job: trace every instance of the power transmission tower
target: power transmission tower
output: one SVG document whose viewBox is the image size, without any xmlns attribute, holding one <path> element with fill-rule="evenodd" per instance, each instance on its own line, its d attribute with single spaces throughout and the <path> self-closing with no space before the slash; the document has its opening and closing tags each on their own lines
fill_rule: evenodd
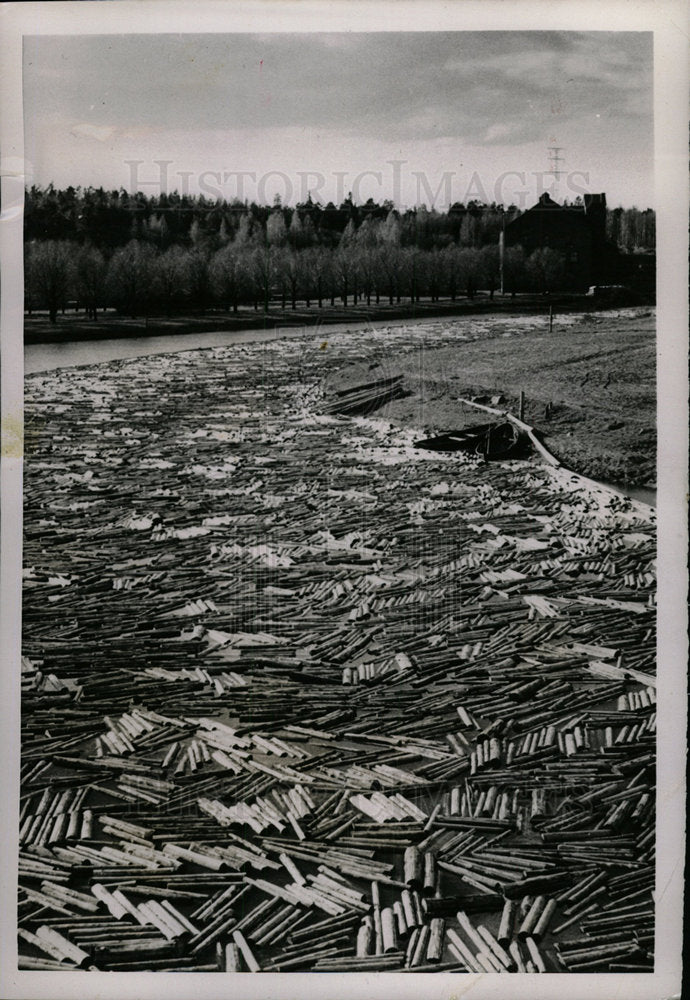
<svg viewBox="0 0 690 1000">
<path fill-rule="evenodd" d="M 549 160 L 549 173 L 553 174 L 554 180 L 552 188 L 552 196 L 555 200 L 559 200 L 559 184 L 561 176 L 564 172 L 561 168 L 565 158 L 560 155 L 563 151 L 563 147 L 557 147 L 553 146 L 548 148 Z"/>
</svg>

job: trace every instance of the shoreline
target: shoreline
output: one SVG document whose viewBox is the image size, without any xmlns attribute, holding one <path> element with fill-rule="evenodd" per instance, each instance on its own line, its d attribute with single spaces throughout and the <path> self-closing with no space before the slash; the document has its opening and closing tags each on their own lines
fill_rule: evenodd
<svg viewBox="0 0 690 1000">
<path fill-rule="evenodd" d="M 648 353 L 653 333 L 653 316 L 645 310 L 621 310 L 600 314 L 580 313 L 557 317 L 551 334 L 547 317 L 486 315 L 480 318 L 420 317 L 402 323 L 383 319 L 333 324 L 321 328 L 309 325 L 240 332 L 216 331 L 193 335 L 193 343 L 184 335 L 77 342 L 52 345 L 28 345 L 25 352 L 25 374 L 163 354 L 194 351 L 236 345 L 305 339 L 304 351 L 328 350 L 329 339 L 347 332 L 362 347 L 358 361 L 329 374 L 332 388 L 344 382 L 368 380 L 372 360 L 376 368 L 404 373 L 408 399 L 385 406 L 383 412 L 394 424 L 428 426 L 440 433 L 468 419 L 458 397 L 502 393 L 505 397 L 500 408 L 518 412 L 518 388 L 526 388 L 529 423 L 541 430 L 562 465 L 626 495 L 642 487 L 645 503 L 653 496 L 649 483 L 654 481 L 652 452 L 654 412 L 641 406 L 637 382 L 642 376 L 645 360 L 631 360 L 643 347 Z M 618 368 L 615 395 L 601 385 L 603 363 Z M 416 350 L 399 353 L 395 346 L 403 330 L 415 331 Z M 579 370 L 578 379 L 587 384 L 580 394 L 568 384 Z M 544 413 L 553 403 L 555 413 L 544 423 Z M 577 359 L 575 341 L 580 344 L 584 360 Z M 530 352 L 531 366 L 519 361 Z"/>
<path fill-rule="evenodd" d="M 85 338 L 62 342 L 43 341 L 27 343 L 25 349 L 25 359 L 29 353 L 26 348 L 38 348 L 53 344 L 57 349 L 84 348 L 91 341 L 95 345 L 121 345 L 122 351 L 118 356 L 91 361 L 87 360 L 74 364 L 57 363 L 40 368 L 25 364 L 25 375 L 67 367 L 85 367 L 95 363 L 106 363 L 130 358 L 208 349 L 215 347 L 260 343 L 271 343 L 285 339 L 292 339 L 312 334 L 320 329 L 320 323 L 286 326 L 277 326 L 266 329 L 246 327 L 235 331 L 218 329 L 206 331 L 173 332 L 164 334 L 141 335 L 118 338 L 103 337 L 90 341 Z M 371 320 L 356 318 L 352 322 L 336 321 L 322 325 L 332 334 L 380 329 L 398 324 L 391 320 L 385 319 Z M 416 326 L 440 318 L 432 315 L 405 320 L 405 326 Z M 149 351 L 127 353 L 127 346 L 136 340 L 153 348 Z M 186 345 L 182 340 L 186 337 L 207 337 L 209 342 Z M 179 346 L 172 350 L 164 345 L 177 337 L 181 337 Z M 55 362 L 60 357 L 56 353 Z"/>
<path fill-rule="evenodd" d="M 591 312 L 598 313 L 617 308 L 653 308 L 653 304 L 625 301 L 607 303 L 584 294 L 522 295 L 514 297 L 497 295 L 492 299 L 485 293 L 480 293 L 472 300 L 466 300 L 390 304 L 348 306 L 302 307 L 295 310 L 276 307 L 266 313 L 244 307 L 239 314 L 216 311 L 194 316 L 137 318 L 131 319 L 110 314 L 96 322 L 60 315 L 56 326 L 51 326 L 44 317 L 24 316 L 24 344 L 32 344 L 61 342 L 65 339 L 76 341 L 110 339 L 125 339 L 144 336 L 192 335 L 207 332 L 239 333 L 256 331 L 354 324 L 376 324 L 396 321 L 419 322 L 428 319 L 457 318 L 477 316 L 548 316 L 550 307 L 556 313 Z"/>
<path fill-rule="evenodd" d="M 480 422 L 462 399 L 490 404 L 517 415 L 520 411 L 520 396 L 524 392 L 524 420 L 535 429 L 561 464 L 574 472 L 623 492 L 639 488 L 649 490 L 656 479 L 656 401 L 653 383 L 648 382 L 655 365 L 655 317 L 646 310 L 623 310 L 600 315 L 580 314 L 565 316 L 549 330 L 548 317 L 512 324 L 497 318 L 455 327 L 464 339 L 453 341 L 442 321 L 430 322 L 415 347 L 396 351 L 394 329 L 386 355 L 371 346 L 356 363 L 345 367 L 331 382 L 334 390 L 394 374 L 403 374 L 406 396 L 387 403 L 381 414 L 396 424 L 421 427 L 431 436 Z"/>
</svg>

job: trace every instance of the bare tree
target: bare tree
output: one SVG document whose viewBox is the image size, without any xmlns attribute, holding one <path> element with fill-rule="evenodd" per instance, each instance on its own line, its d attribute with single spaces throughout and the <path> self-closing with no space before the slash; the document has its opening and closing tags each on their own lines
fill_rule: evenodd
<svg viewBox="0 0 690 1000">
<path fill-rule="evenodd" d="M 437 302 L 439 298 L 439 294 L 443 287 L 443 270 L 440 258 L 440 254 L 436 249 L 426 253 L 424 258 L 426 286 L 432 302 Z"/>
<path fill-rule="evenodd" d="M 423 255 L 413 246 L 402 248 L 401 255 L 401 276 L 403 286 L 409 296 L 411 304 L 419 301 L 423 284 Z"/>
<path fill-rule="evenodd" d="M 371 295 L 376 287 L 377 293 L 377 303 L 379 299 L 376 277 L 378 269 L 376 249 L 379 238 L 379 224 L 370 217 L 366 217 L 355 234 L 355 243 L 358 266 L 358 272 L 361 283 L 363 294 L 366 298 L 368 307 L 371 305 Z"/>
<path fill-rule="evenodd" d="M 127 245 L 116 251 L 110 261 L 107 277 L 109 296 L 118 309 L 134 318 L 142 312 L 148 313 L 151 292 L 154 276 L 155 252 L 151 245 L 132 239 Z"/>
<path fill-rule="evenodd" d="M 192 303 L 204 314 L 211 294 L 210 263 L 208 253 L 200 246 L 188 252 L 184 259 L 185 267 L 185 284 Z"/>
<path fill-rule="evenodd" d="M 397 244 L 381 245 L 376 254 L 376 266 L 381 286 L 386 290 L 390 306 L 394 301 L 395 295 L 400 302 L 401 249 Z"/>
<path fill-rule="evenodd" d="M 338 246 L 333 258 L 334 270 L 343 304 L 347 308 L 349 295 L 351 290 L 355 291 L 355 305 L 356 303 L 356 288 L 354 280 L 356 269 L 356 258 L 357 254 L 355 238 L 356 231 L 354 221 L 350 219 L 341 235 Z"/>
<path fill-rule="evenodd" d="M 479 274 L 480 273 L 479 266 L 480 261 L 478 251 L 473 248 L 466 247 L 459 250 L 457 259 L 458 261 L 458 269 L 461 287 L 465 287 L 467 298 L 473 299 L 478 286 Z"/>
<path fill-rule="evenodd" d="M 272 246 L 281 247 L 285 245 L 287 241 L 287 230 L 283 216 L 282 209 L 274 209 L 269 216 L 266 222 L 266 237 L 268 244 Z"/>
<path fill-rule="evenodd" d="M 559 288 L 563 281 L 565 270 L 565 264 L 563 255 L 554 249 L 547 247 L 543 247 L 534 251 L 527 260 L 527 271 L 536 289 L 546 294 Z"/>
<path fill-rule="evenodd" d="M 223 305 L 227 311 L 237 312 L 241 290 L 243 273 L 242 262 L 242 253 L 233 244 L 226 244 L 214 254 L 210 262 L 210 276 L 212 289 L 216 297 Z"/>
<path fill-rule="evenodd" d="M 252 216 L 249 212 L 245 212 L 240 217 L 239 223 L 234 240 L 234 244 L 238 247 L 244 247 L 255 246 L 260 241 L 261 231 L 255 222 Z"/>
<path fill-rule="evenodd" d="M 280 285 L 284 308 L 285 301 L 284 275 L 280 266 L 280 252 L 267 245 L 256 247 L 251 253 L 248 263 L 248 270 L 251 282 L 254 308 L 258 310 L 258 302 L 263 301 L 265 313 L 269 310 L 271 292 L 274 281 Z"/>
<path fill-rule="evenodd" d="M 178 245 L 174 245 L 157 257 L 154 263 L 154 286 L 159 297 L 163 304 L 167 315 L 171 314 L 174 305 L 180 298 L 183 293 L 186 261 L 186 253 Z"/>
<path fill-rule="evenodd" d="M 282 256 L 282 267 L 290 292 L 292 310 L 296 309 L 297 300 L 305 283 L 304 266 L 304 252 L 293 249 L 289 249 Z"/>
<path fill-rule="evenodd" d="M 462 219 L 459 236 L 459 241 L 462 246 L 467 247 L 476 247 L 478 238 L 478 222 L 477 218 L 473 213 L 466 211 Z"/>
<path fill-rule="evenodd" d="M 99 307 L 103 308 L 105 304 L 106 276 L 107 272 L 106 264 L 102 253 L 93 246 L 82 246 L 76 255 L 75 270 L 75 288 L 78 298 L 84 305 L 88 317 L 97 322 Z"/>
<path fill-rule="evenodd" d="M 328 287 L 328 273 L 330 261 L 330 253 L 321 247 L 309 247 L 302 252 L 302 262 L 304 289 L 307 307 L 309 309 L 311 298 L 316 298 L 319 308 L 322 308 L 324 295 Z"/>
<path fill-rule="evenodd" d="M 33 241 L 28 244 L 26 252 L 26 279 L 32 302 L 48 309 L 50 323 L 56 323 L 58 310 L 65 307 L 73 277 L 76 252 L 75 245 L 66 241 Z"/>
<path fill-rule="evenodd" d="M 479 269 L 483 285 L 485 285 L 489 292 L 490 299 L 493 299 L 495 290 L 500 286 L 501 270 L 500 251 L 498 246 L 494 245 L 489 245 L 481 248 L 479 252 Z"/>
<path fill-rule="evenodd" d="M 401 243 L 402 231 L 402 225 L 398 212 L 391 208 L 380 230 L 380 239 L 383 244 L 399 247 Z"/>
<path fill-rule="evenodd" d="M 442 285 L 444 289 L 450 297 L 452 301 L 455 301 L 458 293 L 460 281 L 459 258 L 459 249 L 455 244 L 451 244 L 443 248 L 439 255 L 439 265 L 442 277 Z"/>
</svg>

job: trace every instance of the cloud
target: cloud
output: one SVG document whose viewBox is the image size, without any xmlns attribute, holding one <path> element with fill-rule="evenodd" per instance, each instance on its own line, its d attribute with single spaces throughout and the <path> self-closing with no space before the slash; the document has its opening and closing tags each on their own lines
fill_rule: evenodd
<svg viewBox="0 0 690 1000">
<path fill-rule="evenodd" d="M 502 123 L 498 122 L 491 125 L 484 134 L 483 138 L 483 142 L 489 144 L 500 142 L 501 143 L 505 142 L 516 135 L 516 127 L 514 123 Z"/>
<path fill-rule="evenodd" d="M 100 126 L 87 123 L 82 123 L 74 126 L 70 129 L 70 134 L 78 138 L 94 139 L 99 142 L 106 142 L 114 136 L 116 132 L 115 128 L 111 126 Z"/>
<path fill-rule="evenodd" d="M 441 162 L 444 148 L 484 149 L 492 156 L 518 157 L 530 146 L 569 145 L 574 159 L 579 150 L 599 148 L 599 162 L 609 164 L 612 175 L 625 171 L 630 149 L 652 147 L 652 46 L 650 34 L 618 32 L 497 32 L 416 32 L 193 35 L 41 36 L 25 38 L 25 109 L 28 140 L 36 145 L 36 163 L 53 142 L 55 121 L 78 142 L 89 141 L 124 161 L 138 142 L 159 150 L 159 158 L 177 158 L 179 148 L 203 147 L 207 135 L 218 135 L 217 144 L 207 154 L 231 165 L 242 155 L 249 169 L 281 166 L 281 157 L 296 148 L 291 136 L 300 135 L 306 167 L 320 136 L 328 136 L 333 169 L 347 169 L 354 150 L 383 143 L 392 151 L 426 146 Z M 251 134 L 252 159 L 245 157 L 241 144 Z M 178 147 L 169 137 L 180 136 Z"/>
<path fill-rule="evenodd" d="M 27 107 L 73 111 L 76 120 L 123 127 L 156 126 L 199 128 L 266 128 L 280 125 L 330 127 L 393 138 L 419 129 L 430 137 L 472 128 L 481 136 L 498 120 L 524 117 L 530 101 L 546 106 L 552 97 L 567 92 L 574 112 L 586 104 L 609 102 L 630 109 L 629 94 L 636 99 L 649 87 L 650 46 L 646 61 L 640 57 L 640 41 L 626 34 L 526 32 L 370 33 L 197 36 L 99 36 L 88 38 L 41 38 L 27 40 Z M 56 68 L 61 70 L 61 83 L 55 84 Z"/>
</svg>

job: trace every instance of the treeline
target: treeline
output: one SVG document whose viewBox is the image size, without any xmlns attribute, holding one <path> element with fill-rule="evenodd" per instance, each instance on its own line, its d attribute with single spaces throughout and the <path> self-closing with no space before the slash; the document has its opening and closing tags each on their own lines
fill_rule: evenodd
<svg viewBox="0 0 690 1000">
<path fill-rule="evenodd" d="M 648 208 L 643 211 L 636 208 L 626 209 L 619 207 L 613 209 L 607 209 L 606 226 L 606 238 L 621 250 L 630 253 L 653 251 L 656 247 L 656 219 L 654 210 Z"/>
<path fill-rule="evenodd" d="M 304 306 L 322 308 L 324 304 L 395 303 L 474 295 L 480 288 L 493 296 L 502 278 L 498 245 L 471 248 L 450 244 L 441 249 L 425 250 L 401 244 L 401 222 L 392 212 L 381 226 L 365 220 L 357 230 L 350 222 L 335 247 L 290 245 L 280 212 L 269 217 L 266 234 L 246 223 L 235 239 L 214 250 L 200 241 L 187 248 L 175 244 L 161 251 L 145 241 L 133 239 L 107 257 L 99 248 L 70 241 L 36 240 L 26 244 L 25 277 L 26 310 L 47 309 L 52 323 L 68 304 L 83 309 L 90 318 L 97 319 L 99 312 L 110 306 L 131 317 L 201 312 L 213 307 L 235 312 L 242 306 L 264 309 Z M 544 248 L 526 257 L 521 247 L 506 248 L 503 265 L 503 285 L 505 292 L 558 290 L 567 279 L 564 259 L 557 251 Z"/>
<path fill-rule="evenodd" d="M 107 254 L 135 238 L 163 251 L 173 244 L 188 247 L 201 241 L 212 251 L 234 240 L 244 226 L 264 229 L 277 210 L 281 213 L 290 244 L 295 247 L 318 246 L 335 247 L 350 222 L 357 228 L 366 220 L 383 224 L 395 206 L 389 201 L 354 204 L 350 195 L 340 204 L 320 205 L 310 199 L 293 207 L 259 205 L 252 202 L 216 200 L 174 192 L 148 196 L 141 192 L 74 187 L 59 190 L 51 185 L 27 189 L 25 199 L 25 240 L 66 240 L 97 247 Z M 465 247 L 480 247 L 497 242 L 503 224 L 522 214 L 515 205 L 484 204 L 478 201 L 453 204 L 444 212 L 422 206 L 399 213 L 401 245 L 425 250 L 440 249 L 452 243 Z M 655 211 L 620 207 L 607 210 L 607 238 L 626 253 L 655 249 Z M 582 204 L 578 197 L 573 204 Z"/>
<path fill-rule="evenodd" d="M 189 246 L 203 242 L 207 248 L 216 249 L 239 236 L 248 228 L 255 232 L 275 224 L 275 214 L 281 214 L 289 244 L 299 249 L 316 245 L 334 248 L 350 223 L 357 229 L 364 222 L 383 223 L 394 209 L 392 201 L 378 203 L 371 199 L 357 206 L 349 195 L 338 207 L 331 202 L 324 206 L 309 199 L 293 207 L 276 204 L 269 206 L 239 201 L 210 200 L 203 196 L 181 195 L 177 192 L 148 196 L 142 193 L 88 188 L 44 189 L 34 186 L 25 193 L 25 237 L 27 241 L 38 239 L 67 240 L 90 244 L 108 252 L 134 239 L 145 242 L 162 251 L 173 245 Z M 453 243 L 463 246 L 480 246 L 496 243 L 503 224 L 521 213 L 516 207 L 470 201 L 467 205 L 456 203 L 445 212 L 419 207 L 398 214 L 401 244 L 427 250 L 442 248 Z"/>
<path fill-rule="evenodd" d="M 481 288 L 492 296 L 502 283 L 504 291 L 556 291 L 573 285 L 563 255 L 546 247 L 527 256 L 519 246 L 505 250 L 502 276 L 498 240 L 503 224 L 519 214 L 517 208 L 478 204 L 454 205 L 444 214 L 423 207 L 400 213 L 389 203 L 355 206 L 350 198 L 338 206 L 322 207 L 310 201 L 295 207 L 219 203 L 175 194 L 152 196 L 71 187 L 63 191 L 33 188 L 26 195 L 26 310 L 47 310 L 53 323 L 70 302 L 96 320 L 100 311 L 110 307 L 132 317 L 223 309 L 236 312 L 241 306 L 268 309 L 273 305 L 319 307 L 324 305 L 412 301 L 469 296 Z M 631 210 L 613 210 L 620 233 L 642 232 L 644 227 Z"/>
</svg>

